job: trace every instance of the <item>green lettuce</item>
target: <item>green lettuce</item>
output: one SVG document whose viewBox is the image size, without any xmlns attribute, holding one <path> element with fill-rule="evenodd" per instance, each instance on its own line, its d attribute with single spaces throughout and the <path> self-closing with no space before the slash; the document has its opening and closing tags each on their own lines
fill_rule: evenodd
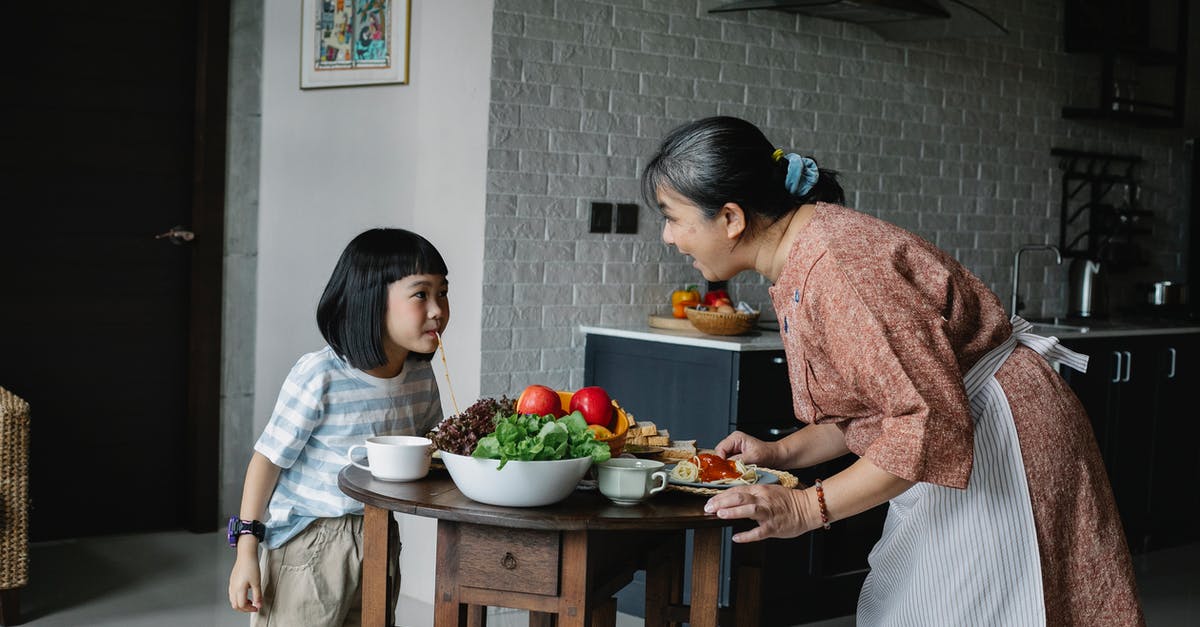
<svg viewBox="0 0 1200 627">
<path fill-rule="evenodd" d="M 542 416 L 514 414 L 497 417 L 495 432 L 481 438 L 472 454 L 475 458 L 500 459 L 499 470 L 510 460 L 529 461 L 557 460 L 590 457 L 596 463 L 607 461 L 611 456 L 611 450 L 607 443 L 596 440 L 582 415 L 577 411 L 557 419 L 550 415 Z"/>
</svg>

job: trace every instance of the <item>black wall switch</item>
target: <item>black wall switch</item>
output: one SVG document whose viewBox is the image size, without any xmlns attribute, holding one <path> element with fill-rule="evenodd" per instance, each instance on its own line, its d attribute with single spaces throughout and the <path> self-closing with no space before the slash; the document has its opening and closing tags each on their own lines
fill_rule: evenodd
<svg viewBox="0 0 1200 627">
<path fill-rule="evenodd" d="M 613 205 L 610 203 L 592 202 L 590 206 L 590 220 L 589 233 L 610 233 L 612 230 L 613 216 Z"/>
<path fill-rule="evenodd" d="M 637 233 L 638 219 L 638 205 L 630 203 L 624 203 L 616 205 L 616 233 L 626 233 L 630 234 Z"/>
</svg>

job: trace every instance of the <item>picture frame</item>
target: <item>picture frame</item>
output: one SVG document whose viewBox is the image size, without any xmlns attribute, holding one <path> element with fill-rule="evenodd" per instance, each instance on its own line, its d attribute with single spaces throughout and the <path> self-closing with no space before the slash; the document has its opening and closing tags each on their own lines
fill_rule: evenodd
<svg viewBox="0 0 1200 627">
<path fill-rule="evenodd" d="M 301 89 L 307 89 L 408 83 L 411 0 L 302 0 L 301 72 Z"/>
</svg>

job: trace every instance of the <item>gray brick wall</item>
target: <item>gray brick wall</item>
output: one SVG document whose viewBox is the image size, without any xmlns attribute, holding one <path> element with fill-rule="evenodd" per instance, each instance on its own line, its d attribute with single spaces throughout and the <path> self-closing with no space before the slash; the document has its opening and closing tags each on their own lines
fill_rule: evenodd
<svg viewBox="0 0 1200 627">
<path fill-rule="evenodd" d="M 679 123 L 713 114 L 739 115 L 758 124 L 778 145 L 815 156 L 823 166 L 840 170 L 849 205 L 921 234 L 956 256 L 1008 301 L 1013 253 L 1023 243 L 1057 243 L 1061 176 L 1050 147 L 1139 155 L 1145 159 L 1143 205 L 1155 209 L 1155 230 L 1146 243 L 1153 256 L 1151 266 L 1123 278 L 1130 284 L 1143 276 L 1180 276 L 1184 244 L 1183 143 L 1174 132 L 1092 125 L 1060 119 L 1062 105 L 1092 103 L 1097 69 L 1093 60 L 1061 52 L 1061 2 L 980 0 L 975 4 L 1010 30 L 1008 37 L 908 43 L 886 41 L 857 25 L 768 11 L 709 15 L 718 0 L 495 0 L 483 324 L 482 394 L 515 394 L 532 382 L 572 389 L 583 385 L 583 324 L 643 324 L 649 312 L 665 313 L 664 300 L 673 286 L 703 281 L 687 261 L 659 241 L 661 223 L 654 208 L 641 207 L 637 235 L 587 234 L 590 201 L 640 202 L 637 174 L 664 134 Z M 1021 291 L 1031 312 L 1051 315 L 1066 310 L 1066 269 L 1035 253 L 1024 259 Z M 769 308 L 764 281 L 744 275 L 732 282 L 735 297 Z"/>
</svg>

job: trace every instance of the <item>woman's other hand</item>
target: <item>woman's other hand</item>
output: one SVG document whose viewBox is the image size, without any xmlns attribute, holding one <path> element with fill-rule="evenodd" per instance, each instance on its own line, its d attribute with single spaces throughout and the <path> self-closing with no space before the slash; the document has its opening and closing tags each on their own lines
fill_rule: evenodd
<svg viewBox="0 0 1200 627">
<path fill-rule="evenodd" d="M 767 442 L 754 437 L 740 431 L 735 431 L 716 445 L 715 450 L 716 454 L 724 458 L 739 460 L 747 464 L 754 464 L 775 469 L 777 457 L 775 443 Z"/>
<path fill-rule="evenodd" d="M 740 543 L 757 541 L 769 538 L 793 538 L 820 526 L 820 517 L 814 497 L 810 499 L 809 490 L 788 489 L 778 485 L 750 485 L 727 489 L 709 499 L 704 508 L 706 513 L 714 513 L 721 519 L 751 519 L 758 523 L 758 527 L 732 535 L 732 541 Z"/>
</svg>

